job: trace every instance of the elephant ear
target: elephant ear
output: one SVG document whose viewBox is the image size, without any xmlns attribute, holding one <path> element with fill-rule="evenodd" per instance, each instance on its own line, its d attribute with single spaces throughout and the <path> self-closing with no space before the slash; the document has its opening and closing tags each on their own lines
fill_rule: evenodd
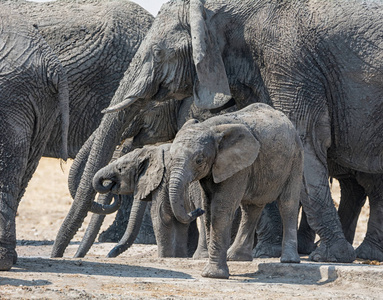
<svg viewBox="0 0 383 300">
<path fill-rule="evenodd" d="M 141 161 L 139 165 L 138 170 L 136 186 L 134 193 L 134 200 L 145 200 L 149 195 L 152 192 L 159 186 L 162 180 L 165 171 L 164 156 L 164 151 L 160 146 L 155 148 L 147 149 L 147 150 L 140 159 Z"/>
<path fill-rule="evenodd" d="M 215 38 L 210 34 L 206 20 L 206 14 L 203 0 L 190 0 L 190 22 L 193 58 L 198 78 L 194 85 L 194 97 L 196 106 L 203 109 L 213 109 L 221 107 L 227 103 L 231 98 L 231 94 L 225 68 L 219 48 Z"/>
<path fill-rule="evenodd" d="M 220 125 L 216 127 L 218 145 L 218 149 L 215 161 L 212 168 L 213 179 L 215 183 L 219 183 L 225 180 L 254 163 L 255 160 L 258 156 L 260 149 L 260 143 L 245 125 L 237 124 L 231 124 L 229 125 Z"/>
</svg>

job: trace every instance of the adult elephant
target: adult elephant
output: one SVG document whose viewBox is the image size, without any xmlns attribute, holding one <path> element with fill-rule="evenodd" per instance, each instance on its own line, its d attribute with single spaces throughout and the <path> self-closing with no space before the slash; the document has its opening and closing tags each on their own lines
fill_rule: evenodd
<svg viewBox="0 0 383 300">
<path fill-rule="evenodd" d="M 15 218 L 19 202 L 24 193 L 25 189 L 37 166 L 56 119 L 60 119 L 60 158 L 67 160 L 67 139 L 69 118 L 68 93 L 68 86 L 66 74 L 59 60 L 52 50 L 33 26 L 6 6 L 0 3 L 0 126 L 1 130 L 0 139 L 0 271 L 9 270 L 17 260 L 16 245 L 16 233 Z"/>
<path fill-rule="evenodd" d="M 322 242 L 309 258 L 318 261 L 351 262 L 355 257 L 355 251 L 345 238 L 331 197 L 328 180 L 327 158 L 335 160 L 339 165 L 366 173 L 382 173 L 383 120 L 379 117 L 382 111 L 383 83 L 383 60 L 382 41 L 378 37 L 383 28 L 378 4 L 369 5 L 361 1 L 340 1 L 333 3 L 312 0 L 304 1 L 227 1 L 223 2 L 194 0 L 186 1 L 179 0 L 170 2 L 162 8 L 135 56 L 107 112 L 114 112 L 104 119 L 109 123 L 100 133 L 104 140 L 116 139 L 115 133 L 120 126 L 118 119 L 128 110 L 139 111 L 169 97 L 180 99 L 194 94 L 196 104 L 209 109 L 220 107 L 234 98 L 239 108 L 255 101 L 268 103 L 287 114 L 297 128 L 305 148 L 305 163 L 304 170 L 310 197 L 303 197 L 303 205 L 311 227 L 318 233 Z M 62 231 L 62 237 L 71 238 L 85 213 L 81 210 L 71 215 L 73 225 Z M 85 208 L 89 205 L 92 192 L 90 177 L 80 194 Z M 106 162 L 95 160 L 93 173 Z M 92 152 L 102 148 L 105 143 L 93 146 Z M 63 245 L 65 239 L 59 238 L 55 243 Z"/>
<path fill-rule="evenodd" d="M 137 4 L 127 0 L 99 1 L 88 0 L 76 1 L 58 0 L 53 2 L 43 3 L 36 3 L 29 1 L 8 1 L 7 4 L 16 9 L 21 14 L 32 20 L 41 34 L 57 55 L 63 65 L 68 77 L 70 104 L 70 119 L 68 141 L 68 154 L 70 158 L 74 158 L 82 146 L 100 123 L 102 118 L 101 110 L 108 106 L 123 76 L 146 33 L 154 20 L 153 16 Z M 59 153 L 60 127 L 60 120 L 58 119 L 47 143 L 43 156 L 58 157 Z"/>
</svg>

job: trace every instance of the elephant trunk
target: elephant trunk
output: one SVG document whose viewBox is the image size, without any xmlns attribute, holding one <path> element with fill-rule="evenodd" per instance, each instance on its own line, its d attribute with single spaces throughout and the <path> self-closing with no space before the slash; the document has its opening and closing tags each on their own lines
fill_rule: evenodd
<svg viewBox="0 0 383 300">
<path fill-rule="evenodd" d="M 121 205 L 121 195 L 114 195 L 114 199 L 113 203 L 109 205 L 105 204 L 102 204 L 94 201 L 93 200 L 92 205 L 89 211 L 96 214 L 104 215 L 111 214 L 117 211 Z"/>
<path fill-rule="evenodd" d="M 84 169 L 90 154 L 90 152 L 96 136 L 97 130 L 95 130 L 91 136 L 87 140 L 77 154 L 76 157 L 71 166 L 68 178 L 68 187 L 72 198 L 74 199 L 82 177 Z"/>
<path fill-rule="evenodd" d="M 119 119 L 115 114 L 109 114 L 103 118 L 99 128 L 92 147 L 79 184 L 74 201 L 69 212 L 59 230 L 51 254 L 52 257 L 62 257 L 66 248 L 73 237 L 81 226 L 91 206 L 96 193 L 92 185 L 92 181 L 93 177 L 97 171 L 108 163 L 112 157 L 115 146 L 119 143 L 121 126 Z"/>
<path fill-rule="evenodd" d="M 105 218 L 105 215 L 93 214 L 90 221 L 83 238 L 74 256 L 76 258 L 86 257 L 85 256 L 93 244 L 99 232 Z M 97 202 L 106 205 L 110 204 L 113 196 L 113 194 L 109 193 L 108 194 L 98 195 Z"/>
<path fill-rule="evenodd" d="M 112 167 L 113 169 L 113 164 L 110 164 L 109 166 L 98 171 L 93 178 L 93 186 L 95 190 L 99 193 L 104 194 L 110 192 L 116 183 L 113 179 L 116 172 L 113 172 Z"/>
<path fill-rule="evenodd" d="M 126 230 L 123 236 L 117 245 L 108 253 L 107 257 L 116 257 L 120 254 L 127 250 L 134 242 L 138 235 L 144 216 L 145 210 L 147 205 L 147 201 L 143 201 L 134 199 L 131 211 L 129 218 L 129 222 Z"/>
<path fill-rule="evenodd" d="M 190 184 L 190 180 L 186 178 L 183 165 L 173 166 L 170 177 L 169 184 L 169 194 L 170 204 L 173 212 L 177 220 L 182 223 L 187 224 L 193 221 L 199 216 L 205 212 L 201 208 L 197 208 L 197 209 L 189 213 L 186 212 L 185 203 L 185 197 L 188 185 Z"/>
</svg>

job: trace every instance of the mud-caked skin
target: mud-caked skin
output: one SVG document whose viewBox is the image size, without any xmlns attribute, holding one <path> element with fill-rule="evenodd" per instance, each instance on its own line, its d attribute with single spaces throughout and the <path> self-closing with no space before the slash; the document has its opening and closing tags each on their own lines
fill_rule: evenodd
<svg viewBox="0 0 383 300">
<path fill-rule="evenodd" d="M 186 192 L 186 188 L 191 182 L 199 180 L 206 197 L 202 208 L 206 211 L 205 226 L 208 243 L 209 260 L 202 274 L 206 277 L 219 278 L 229 278 L 227 257 L 232 260 L 251 260 L 256 226 L 263 208 L 268 203 L 277 201 L 284 227 L 281 262 L 289 262 L 296 263 L 300 261 L 297 249 L 296 227 L 299 204 L 299 197 L 303 184 L 303 147 L 294 126 L 285 115 L 265 104 L 253 104 L 239 111 L 213 117 L 201 123 L 195 120 L 188 121 L 177 134 L 170 149 L 172 164 L 170 170 L 169 189 L 170 203 L 174 214 L 180 222 L 187 223 L 194 219 L 183 204 L 183 196 Z M 241 220 L 235 240 L 229 250 L 231 229 L 236 209 L 241 206 Z"/>
<path fill-rule="evenodd" d="M 7 7 L 2 1 L 0 5 L 0 125 L 1 132 L 0 137 L 0 271 L 9 270 L 17 260 L 16 245 L 16 233 L 15 218 L 19 202 L 24 193 L 26 187 L 36 168 L 45 148 L 46 143 L 57 119 L 61 121 L 59 128 L 61 138 L 58 145 L 60 158 L 67 159 L 67 139 L 69 118 L 68 91 L 67 77 L 59 60 L 32 24 Z"/>
</svg>

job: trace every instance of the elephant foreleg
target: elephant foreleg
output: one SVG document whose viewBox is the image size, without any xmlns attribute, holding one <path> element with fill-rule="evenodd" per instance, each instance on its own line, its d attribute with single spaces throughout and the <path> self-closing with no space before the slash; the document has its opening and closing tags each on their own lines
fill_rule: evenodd
<svg viewBox="0 0 383 300">
<path fill-rule="evenodd" d="M 305 155 L 304 172 L 309 193 L 308 197 L 302 197 L 302 204 L 307 216 L 310 227 L 318 234 L 321 240 L 320 246 L 310 254 L 309 259 L 316 261 L 339 262 L 352 262 L 355 258 L 355 252 L 352 246 L 345 238 L 338 215 L 332 200 L 328 180 L 328 173 L 326 165 L 322 161 L 326 161 L 325 156 L 321 161 L 317 156 L 316 152 L 309 145 L 305 145 Z"/>
</svg>

